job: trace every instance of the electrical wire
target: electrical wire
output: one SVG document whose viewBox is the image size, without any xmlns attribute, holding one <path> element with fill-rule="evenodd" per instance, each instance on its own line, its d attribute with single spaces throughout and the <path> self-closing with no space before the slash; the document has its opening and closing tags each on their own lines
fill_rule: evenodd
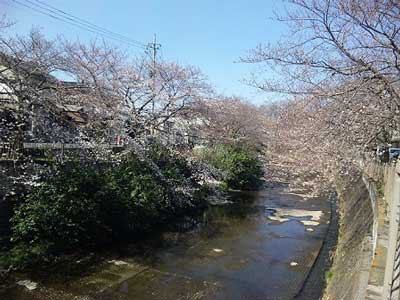
<svg viewBox="0 0 400 300">
<path fill-rule="evenodd" d="M 59 13 L 52 12 L 51 10 L 43 8 L 39 6 L 33 7 L 26 2 L 33 4 L 32 1 L 26 0 L 25 3 L 17 0 L 11 0 L 15 3 L 19 5 L 34 11 L 41 14 L 71 25 L 93 33 L 98 34 L 106 38 L 111 39 L 118 42 L 127 44 L 131 46 L 146 49 L 146 44 L 141 43 L 130 39 L 122 36 L 123 35 L 113 33 L 106 29 L 96 29 L 96 27 L 101 28 L 101 27 L 93 24 L 89 26 L 84 24 L 86 22 L 92 24 L 92 23 L 85 21 L 74 21 L 72 17 L 71 18 L 67 18 L 63 16 Z M 80 18 L 74 17 L 78 20 Z"/>
<path fill-rule="evenodd" d="M 137 41 L 125 36 L 102 27 L 78 17 L 59 9 L 44 2 L 39 0 L 34 0 L 32 1 L 28 0 L 24 0 L 30 3 L 34 4 L 33 1 L 48 11 L 49 11 L 58 15 L 63 15 L 68 19 L 72 21 L 77 22 L 94 29 L 94 30 L 98 30 L 103 32 L 106 34 L 108 34 L 116 36 L 129 42 L 137 44 L 141 46 L 145 46 L 147 45 L 138 41 Z"/>
</svg>

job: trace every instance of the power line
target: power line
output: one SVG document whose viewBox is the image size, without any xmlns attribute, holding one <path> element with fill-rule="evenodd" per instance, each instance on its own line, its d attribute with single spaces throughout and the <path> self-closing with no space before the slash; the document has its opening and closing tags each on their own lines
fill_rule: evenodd
<svg viewBox="0 0 400 300">
<path fill-rule="evenodd" d="M 118 42 L 124 43 L 134 47 L 138 47 L 146 50 L 146 45 L 142 43 L 126 38 L 121 38 L 122 35 L 116 34 L 106 33 L 107 30 L 105 29 L 100 30 L 95 28 L 96 27 L 102 28 L 96 25 L 89 26 L 84 24 L 83 21 L 78 22 L 73 20 L 72 18 L 66 19 L 66 17 L 62 16 L 58 13 L 53 12 L 48 9 L 43 8 L 39 6 L 33 7 L 29 4 L 23 3 L 17 0 L 11 0 L 15 3 L 41 14 L 71 25 L 93 33 L 101 35 L 106 38 L 114 40 Z M 30 4 L 33 2 L 27 0 Z"/>
<path fill-rule="evenodd" d="M 95 28 L 91 28 L 84 24 L 75 21 L 70 19 L 71 20 L 66 20 L 65 17 L 49 12 L 43 11 L 43 8 L 39 7 L 33 7 L 25 3 L 23 3 L 17 0 L 11 0 L 14 2 L 29 9 L 52 18 L 71 25 L 82 29 L 93 33 L 98 34 L 108 39 L 110 39 L 114 40 L 118 42 L 127 44 L 131 46 L 143 48 L 144 50 L 145 46 L 145 45 L 137 42 L 133 44 L 133 41 L 124 40 L 117 36 L 103 32 L 101 32 Z M 31 1 L 25 0 L 29 2 Z"/>
<path fill-rule="evenodd" d="M 69 19 L 69 20 L 83 24 L 86 26 L 93 28 L 94 30 L 98 30 L 104 32 L 105 34 L 109 34 L 117 36 L 120 38 L 133 43 L 137 44 L 141 46 L 146 46 L 146 45 L 138 41 L 134 40 L 130 38 L 102 27 L 90 22 L 83 19 L 75 16 L 62 10 L 48 4 L 42 1 L 38 0 L 33 0 L 40 6 L 49 11 L 58 15 L 65 16 L 65 18 Z M 24 0 L 31 3 L 35 5 L 32 1 L 28 0 Z"/>
</svg>

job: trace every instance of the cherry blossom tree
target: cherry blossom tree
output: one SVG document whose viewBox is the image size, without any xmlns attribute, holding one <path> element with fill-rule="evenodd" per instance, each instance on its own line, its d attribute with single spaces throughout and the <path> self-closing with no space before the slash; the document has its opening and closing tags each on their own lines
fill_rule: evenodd
<svg viewBox="0 0 400 300">
<path fill-rule="evenodd" d="M 265 118 L 260 109 L 256 106 L 238 97 L 229 97 L 218 95 L 214 95 L 213 97 L 204 99 L 195 104 L 195 110 L 198 116 L 201 120 L 198 130 L 203 134 L 204 138 L 212 142 L 217 143 L 223 142 L 230 143 L 244 142 L 255 145 L 260 147 L 264 145 L 266 137 L 264 124 Z"/>
<path fill-rule="evenodd" d="M 264 78 L 258 74 L 248 79 L 248 83 L 267 92 L 284 94 L 287 101 L 277 104 L 278 108 L 266 107 L 267 115 L 270 119 L 270 132 L 275 134 L 271 147 L 279 147 L 275 153 L 283 161 L 292 163 L 305 170 L 316 170 L 319 174 L 331 176 L 334 169 L 348 172 L 349 166 L 356 167 L 358 161 L 364 154 L 380 144 L 389 143 L 391 138 L 400 128 L 400 87 L 399 83 L 400 11 L 400 6 L 397 1 L 371 0 L 290 0 L 287 15 L 277 18 L 288 25 L 288 33 L 281 41 L 274 45 L 265 45 L 261 44 L 251 51 L 242 61 L 255 64 L 263 69 L 268 78 Z"/>
</svg>

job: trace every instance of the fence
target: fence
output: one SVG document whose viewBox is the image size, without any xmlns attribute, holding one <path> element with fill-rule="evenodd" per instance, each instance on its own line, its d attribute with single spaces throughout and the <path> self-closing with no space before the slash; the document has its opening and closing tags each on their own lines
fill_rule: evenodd
<svg viewBox="0 0 400 300">
<path fill-rule="evenodd" d="M 386 181 L 385 196 L 389 210 L 389 218 L 390 222 L 389 227 L 389 241 L 385 271 L 383 299 L 388 300 L 400 300 L 400 161 L 395 165 L 389 166 L 386 175 Z"/>
<path fill-rule="evenodd" d="M 396 241 L 395 252 L 392 269 L 393 269 L 392 273 L 392 277 L 390 283 L 389 282 L 390 290 L 390 294 L 388 295 L 388 299 L 392 300 L 393 299 L 399 299 L 400 279 L 400 238 L 399 229 L 396 236 Z"/>
<path fill-rule="evenodd" d="M 112 144 L 101 144 L 89 145 L 69 143 L 24 143 L 20 144 L 4 143 L 0 143 L 0 159 L 6 160 L 17 159 L 22 156 L 25 156 L 34 154 L 40 157 L 47 157 L 46 151 L 57 151 L 63 156 L 65 151 L 71 150 L 104 149 L 120 149 L 124 148 L 124 145 Z"/>
</svg>

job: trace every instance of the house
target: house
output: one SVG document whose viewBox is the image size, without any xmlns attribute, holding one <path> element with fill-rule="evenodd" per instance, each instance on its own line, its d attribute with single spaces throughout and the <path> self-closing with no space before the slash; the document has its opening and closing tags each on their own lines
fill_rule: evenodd
<svg viewBox="0 0 400 300">
<path fill-rule="evenodd" d="M 121 124 L 112 107 L 113 102 L 118 101 L 113 95 L 105 95 L 110 103 L 102 102 L 95 89 L 80 82 L 66 81 L 57 78 L 42 68 L 35 62 L 24 62 L 0 53 L 0 142 L 9 142 L 17 139 L 24 142 L 39 142 L 76 143 L 82 140 L 100 139 L 104 143 L 115 143 L 118 136 L 122 136 Z"/>
</svg>

